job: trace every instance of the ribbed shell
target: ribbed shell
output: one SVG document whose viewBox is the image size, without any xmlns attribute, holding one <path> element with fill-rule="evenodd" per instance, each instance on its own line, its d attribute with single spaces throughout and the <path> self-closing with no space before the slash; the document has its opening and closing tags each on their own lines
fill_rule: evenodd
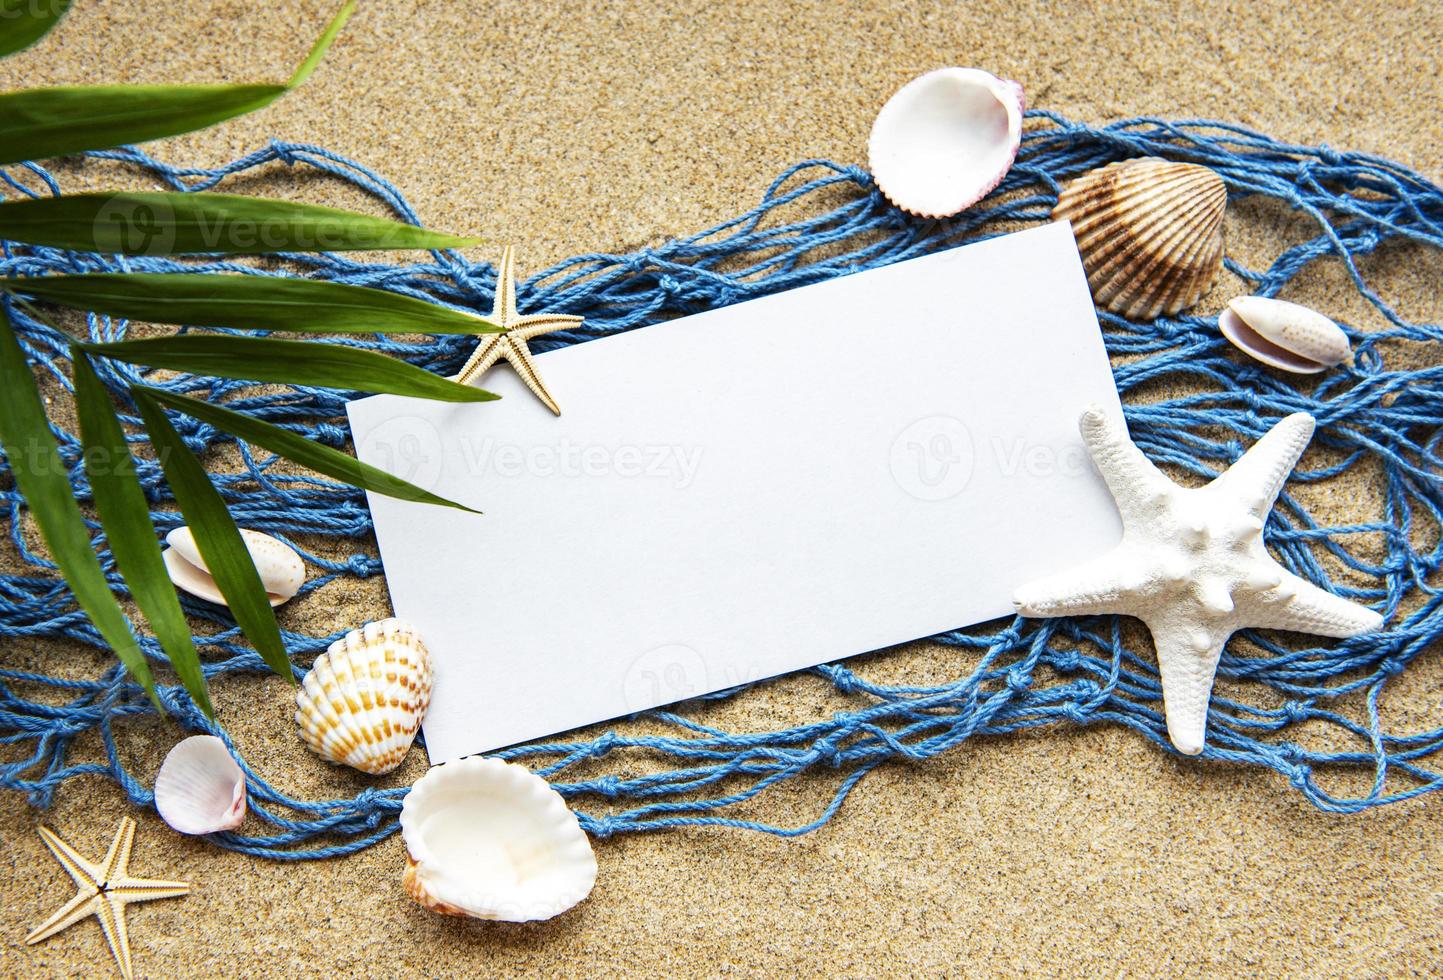
<svg viewBox="0 0 1443 980">
<path fill-rule="evenodd" d="M 1070 220 L 1096 302 L 1102 307 L 1137 321 L 1173 314 L 1194 305 L 1213 283 L 1221 266 L 1223 251 L 1222 222 L 1227 200 L 1226 185 L 1216 173 L 1204 166 L 1147 158 L 1116 162 L 1082 175 L 1064 188 L 1052 217 Z"/>
<path fill-rule="evenodd" d="M 334 642 L 316 661 L 297 693 L 295 720 L 305 741 L 321 758 L 373 774 L 385 774 L 400 765 L 411 746 L 430 702 L 432 675 L 428 653 L 412 625 L 395 618 L 371 623 Z"/>
</svg>

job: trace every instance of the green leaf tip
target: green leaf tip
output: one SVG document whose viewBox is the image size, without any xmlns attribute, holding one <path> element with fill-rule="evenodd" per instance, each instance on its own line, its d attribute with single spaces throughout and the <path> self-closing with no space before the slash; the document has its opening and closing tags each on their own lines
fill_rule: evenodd
<svg viewBox="0 0 1443 980">
<path fill-rule="evenodd" d="M 5 57 L 23 50 L 35 44 L 55 27 L 68 11 L 72 0 L 0 0 L 0 57 Z"/>
<path fill-rule="evenodd" d="M 287 89 L 292 90 L 305 83 L 315 71 L 346 24 L 357 8 L 359 0 L 347 0 L 315 43 L 307 58 L 298 68 L 287 85 Z"/>
</svg>

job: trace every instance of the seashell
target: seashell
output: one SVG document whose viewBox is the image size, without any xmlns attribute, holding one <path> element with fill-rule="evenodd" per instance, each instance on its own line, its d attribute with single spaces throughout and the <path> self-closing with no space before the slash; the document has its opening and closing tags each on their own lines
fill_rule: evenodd
<svg viewBox="0 0 1443 980">
<path fill-rule="evenodd" d="M 1195 304 L 1213 283 L 1222 264 L 1223 248 L 1222 221 L 1227 201 L 1226 185 L 1216 173 L 1203 166 L 1148 158 L 1116 162 L 1087 173 L 1072 181 L 1062 192 L 1051 216 L 1071 222 L 1094 298 L 1100 306 L 1131 319 L 1142 320 L 1174 314 Z"/>
<path fill-rule="evenodd" d="M 164 821 L 175 830 L 188 835 L 200 835 L 234 829 L 243 822 L 247 809 L 246 784 L 244 774 L 223 741 L 216 736 L 196 735 L 182 740 L 171 749 L 160 767 L 154 787 L 156 809 Z"/>
<path fill-rule="evenodd" d="M 1258 296 L 1244 296 L 1233 299 L 1219 316 L 1219 331 L 1234 345 L 1259 361 L 1282 370 L 1303 374 L 1318 373 L 1328 368 L 1351 360 L 1352 353 L 1348 337 L 1337 324 L 1320 313 L 1295 303 Z"/>
<path fill-rule="evenodd" d="M 575 906 L 591 893 L 598 869 L 588 838 L 561 796 L 546 782 L 523 767 L 494 759 L 470 757 L 435 766 L 413 786 L 404 801 L 399 821 L 408 852 L 403 881 L 407 894 L 422 906 L 442 914 L 518 922 L 549 919 Z"/>
<path fill-rule="evenodd" d="M 412 625 L 394 618 L 368 624 L 335 641 L 316 661 L 297 692 L 295 720 L 306 743 L 323 759 L 377 775 L 393 771 L 407 755 L 431 700 L 432 676 L 429 655 Z"/>
<path fill-rule="evenodd" d="M 869 163 L 877 186 L 892 204 L 917 216 L 937 218 L 958 214 L 996 188 L 1012 165 L 1020 144 L 1024 96 L 1020 85 L 975 68 L 948 67 L 919 76 L 898 90 L 883 106 L 873 124 L 869 141 Z"/>
<path fill-rule="evenodd" d="M 274 537 L 253 530 L 241 529 L 240 533 L 267 591 L 270 603 L 275 608 L 296 595 L 305 580 L 304 562 L 295 550 Z M 161 553 L 173 583 L 186 592 L 211 602 L 225 606 L 225 600 L 206 566 L 189 527 L 180 527 L 171 531 L 166 538 L 167 548 Z"/>
</svg>

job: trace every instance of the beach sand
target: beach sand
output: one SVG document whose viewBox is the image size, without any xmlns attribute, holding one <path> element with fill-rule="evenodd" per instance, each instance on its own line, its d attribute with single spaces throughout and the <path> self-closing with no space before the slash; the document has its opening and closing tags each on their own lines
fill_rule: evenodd
<svg viewBox="0 0 1443 980">
<path fill-rule="evenodd" d="M 244 857 L 174 833 L 99 776 L 69 781 L 44 813 L 13 793 L 0 799 L 0 977 L 111 976 L 114 967 L 94 921 L 27 949 L 22 937 L 73 893 L 34 831 L 42 819 L 89 857 L 101 855 L 123 814 L 140 821 L 132 872 L 194 882 L 190 897 L 134 907 L 129 918 L 137 977 L 767 975 L 1393 975 L 1443 970 L 1443 828 L 1436 799 L 1348 817 L 1316 812 L 1278 774 L 1169 755 L 1125 729 L 1100 726 L 973 741 L 928 765 L 888 764 L 867 778 L 828 827 L 793 841 L 728 829 L 663 833 L 597 841 L 600 881 L 588 902 L 551 923 L 516 926 L 444 919 L 410 904 L 399 886 L 404 847 L 398 836 L 349 859 L 290 864 Z M 1032 105 L 1096 124 L 1136 116 L 1228 119 L 1290 141 L 1370 151 L 1443 176 L 1443 127 L 1437 107 L 1443 10 L 1439 4 L 1158 3 L 769 3 L 366 3 L 309 84 L 263 112 L 150 148 L 165 161 L 211 167 L 279 139 L 318 144 L 376 168 L 399 186 L 428 225 L 519 245 L 523 274 L 581 251 L 626 251 L 704 228 L 751 207 L 783 168 L 813 156 L 861 164 L 874 112 L 909 77 L 944 64 L 976 65 L 1024 82 Z M 0 64 L 0 87 L 111 82 L 234 82 L 286 78 L 330 13 L 328 2 L 139 4 L 80 0 L 68 21 L 36 49 Z M 350 795 L 367 785 L 407 785 L 425 770 L 421 752 L 380 783 L 318 764 L 294 735 L 286 682 L 260 675 L 216 684 L 215 704 L 247 758 L 284 792 L 316 800 Z M 814 677 L 775 681 L 696 716 L 739 730 L 763 730 L 827 717 L 846 703 Z M 338 584 L 281 609 L 282 626 L 317 635 L 389 614 L 382 582 Z M 1443 317 L 1438 256 L 1389 247 L 1364 269 L 1407 317 Z M 1443 671 L 1435 648 L 1388 688 L 1384 719 L 1401 731 L 1443 723 Z M 966 673 L 972 656 L 922 642 L 855 662 L 872 679 L 929 683 Z M 1228 214 L 1231 248 L 1260 262 L 1309 231 L 1281 208 L 1241 207 Z M 1357 300 L 1336 262 L 1310 269 L 1290 295 L 1370 329 L 1384 321 Z M 274 168 L 225 188 L 352 207 L 372 206 L 335 182 Z M 823 773 L 768 795 L 746 815 L 792 827 L 810 821 L 833 791 L 836 774 Z M 107 654 L 62 644 L 6 641 L 5 662 L 92 677 L 109 665 Z M 1320 520 L 1346 523 L 1375 511 L 1380 493 L 1361 471 L 1306 493 Z M 121 757 L 147 783 L 178 733 L 152 719 L 119 727 Z M 130 180 L 118 169 L 91 165 L 67 172 L 69 188 Z M 1212 312 L 1242 285 L 1226 273 L 1201 308 Z M 82 739 L 72 758 L 98 758 L 98 742 Z"/>
</svg>

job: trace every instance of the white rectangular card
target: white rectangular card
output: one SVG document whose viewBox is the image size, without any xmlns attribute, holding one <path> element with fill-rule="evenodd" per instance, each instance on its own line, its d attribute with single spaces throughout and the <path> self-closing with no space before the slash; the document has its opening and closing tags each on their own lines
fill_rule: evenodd
<svg viewBox="0 0 1443 980">
<path fill-rule="evenodd" d="M 480 381 L 505 400 L 464 406 L 382 395 L 351 403 L 349 413 L 359 458 L 483 512 L 485 516 L 369 495 L 395 614 L 417 624 L 433 657 L 436 685 L 424 731 L 433 763 L 495 748 L 1010 614 L 1012 590 L 1021 582 L 1102 552 L 1121 537 L 1116 511 L 1077 434 L 1076 417 L 1089 402 L 1121 411 L 1086 281 L 1068 225 L 1057 223 L 540 355 L 537 367 L 564 414 L 554 418 L 504 365 Z"/>
</svg>

